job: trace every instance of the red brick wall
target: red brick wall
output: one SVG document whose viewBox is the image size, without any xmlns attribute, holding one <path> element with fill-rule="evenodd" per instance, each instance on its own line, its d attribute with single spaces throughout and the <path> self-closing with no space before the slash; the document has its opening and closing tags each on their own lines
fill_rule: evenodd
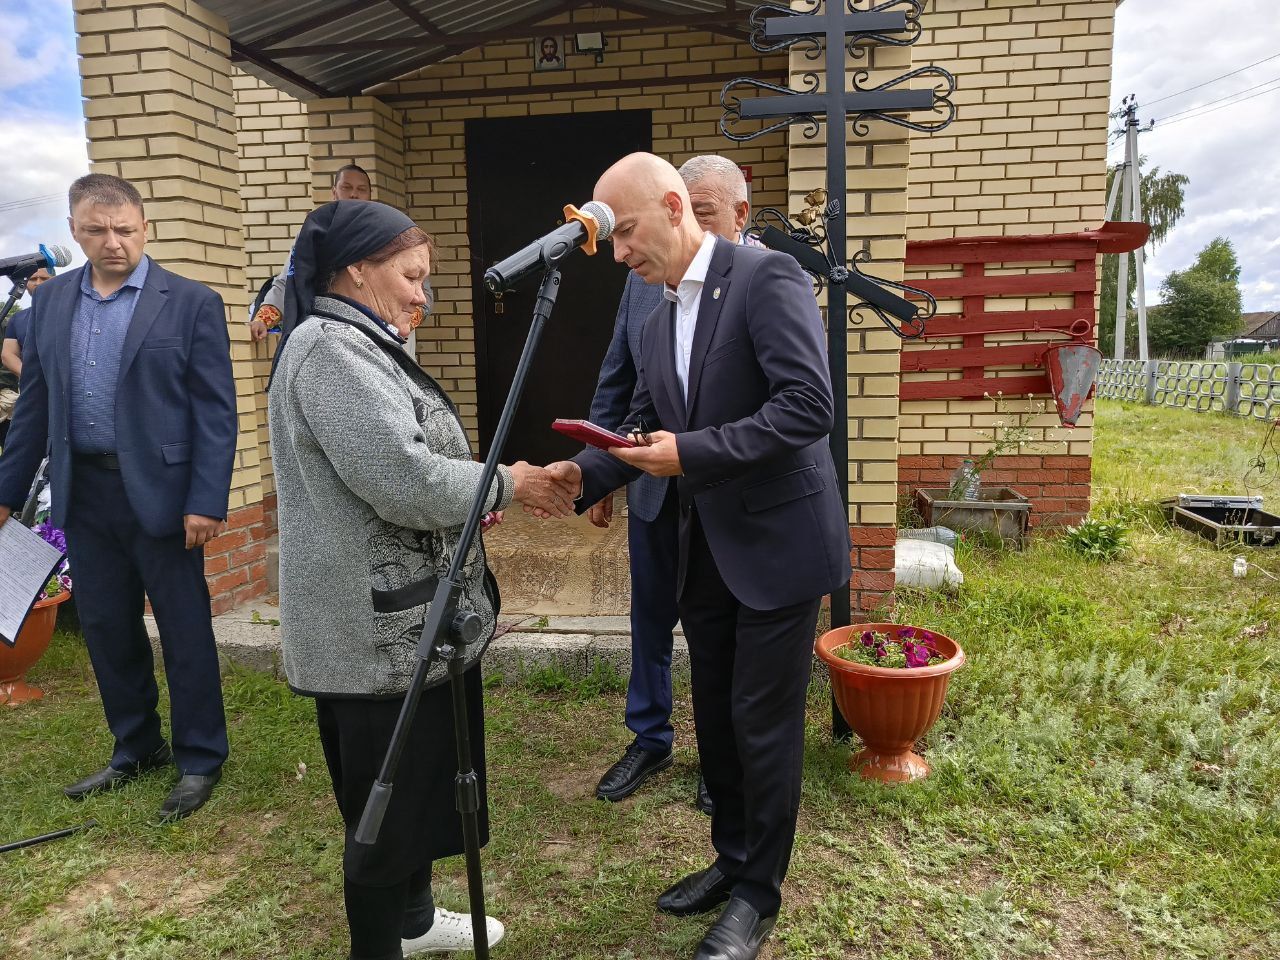
<svg viewBox="0 0 1280 960">
<path fill-rule="evenodd" d="M 993 466 L 982 472 L 982 483 L 990 485 L 1008 486 L 1032 501 L 1031 528 L 1051 528 L 1077 523 L 1088 513 L 1091 478 L 1091 457 L 1087 455 L 1023 455 L 997 457 Z M 912 498 L 917 487 L 947 487 L 950 483 L 951 475 L 964 459 L 961 455 L 913 455 L 900 457 L 898 475 L 900 498 Z"/>
<path fill-rule="evenodd" d="M 850 534 L 852 544 L 851 557 L 852 568 L 850 605 L 852 618 L 856 621 L 876 618 L 872 614 L 888 613 L 892 605 L 891 593 L 895 583 L 894 571 L 896 529 L 892 527 L 851 527 Z"/>
<path fill-rule="evenodd" d="M 268 593 L 266 552 L 268 539 L 275 534 L 275 496 L 271 495 L 263 502 L 232 511 L 228 517 L 226 531 L 205 546 L 205 572 L 210 591 L 212 612 L 216 616 L 227 612 L 236 606 Z"/>
</svg>

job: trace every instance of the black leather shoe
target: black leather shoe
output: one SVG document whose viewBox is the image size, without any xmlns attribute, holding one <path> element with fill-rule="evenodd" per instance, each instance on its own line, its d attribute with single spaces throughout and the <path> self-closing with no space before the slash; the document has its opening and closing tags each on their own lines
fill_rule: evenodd
<svg viewBox="0 0 1280 960">
<path fill-rule="evenodd" d="M 684 916 L 708 912 L 730 899 L 733 882 L 713 865 L 709 868 L 686 876 L 659 896 L 656 907 L 662 912 L 678 916 Z"/>
<path fill-rule="evenodd" d="M 167 744 L 163 744 L 157 750 L 141 761 L 126 769 L 117 769 L 109 765 L 105 768 L 64 788 L 63 792 L 70 799 L 79 800 L 93 793 L 118 789 L 135 779 L 143 773 L 172 764 L 172 752 Z"/>
<path fill-rule="evenodd" d="M 162 804 L 160 810 L 160 819 L 168 821 L 182 819 L 199 809 L 209 798 L 214 787 L 220 779 L 221 773 L 220 769 L 213 774 L 204 776 L 189 774 L 183 775 Z"/>
<path fill-rule="evenodd" d="M 772 930 L 776 921 L 776 916 L 762 917 L 751 905 L 741 898 L 732 898 L 718 920 L 699 944 L 695 951 L 693 960 L 755 960 L 764 941 Z"/>
<path fill-rule="evenodd" d="M 714 812 L 714 805 L 706 785 L 705 779 L 700 772 L 699 776 L 695 803 L 698 809 L 706 815 L 711 816 Z"/>
<path fill-rule="evenodd" d="M 621 759 L 607 770 L 597 786 L 596 798 L 616 802 L 632 794 L 649 776 L 670 767 L 673 761 L 673 753 L 669 748 L 664 752 L 647 750 L 634 743 L 628 746 Z"/>
</svg>

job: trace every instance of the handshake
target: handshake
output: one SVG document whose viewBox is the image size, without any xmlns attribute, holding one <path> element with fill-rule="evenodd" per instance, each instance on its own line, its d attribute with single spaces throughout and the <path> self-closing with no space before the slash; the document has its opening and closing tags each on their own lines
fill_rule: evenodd
<svg viewBox="0 0 1280 960">
<path fill-rule="evenodd" d="M 514 499 L 522 503 L 524 511 L 541 519 L 574 516 L 574 504 L 582 494 L 582 470 L 574 461 L 559 461 L 540 468 L 521 461 L 510 466 L 516 485 Z M 676 435 L 667 431 L 633 432 L 630 437 L 637 446 L 630 448 L 610 448 L 607 452 L 616 458 L 654 477 L 680 476 L 683 472 Z M 611 518 L 612 497 L 605 497 L 601 502 L 592 506 L 588 518 L 596 526 L 607 527 Z"/>
<path fill-rule="evenodd" d="M 540 518 L 571 517 L 575 513 L 574 504 L 581 494 L 582 486 L 582 476 L 580 466 L 570 461 L 555 462 L 545 467 L 532 466 L 523 460 L 510 466 L 515 485 L 514 500 L 521 502 L 525 512 Z"/>
</svg>

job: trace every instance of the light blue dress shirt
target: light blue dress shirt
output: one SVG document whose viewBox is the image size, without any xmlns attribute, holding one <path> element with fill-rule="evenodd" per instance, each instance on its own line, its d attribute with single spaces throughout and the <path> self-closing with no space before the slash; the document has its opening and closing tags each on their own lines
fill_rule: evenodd
<svg viewBox="0 0 1280 960">
<path fill-rule="evenodd" d="M 123 286 L 104 298 L 93 288 L 90 265 L 82 273 L 78 312 L 72 322 L 70 345 L 70 384 L 69 411 L 70 441 L 73 452 L 89 454 L 116 454 L 115 399 L 125 338 L 141 291 L 148 273 L 150 259 L 145 255 Z"/>
</svg>

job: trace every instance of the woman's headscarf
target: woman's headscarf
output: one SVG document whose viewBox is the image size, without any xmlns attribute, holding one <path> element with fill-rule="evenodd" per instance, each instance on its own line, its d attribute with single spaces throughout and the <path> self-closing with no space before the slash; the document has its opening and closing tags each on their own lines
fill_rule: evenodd
<svg viewBox="0 0 1280 960">
<path fill-rule="evenodd" d="M 307 217 L 294 243 L 285 293 L 281 335 L 273 363 L 272 377 L 292 331 L 311 314 L 319 285 L 333 273 L 378 251 L 398 236 L 416 225 L 408 216 L 392 207 L 375 201 L 339 200 L 321 205 Z"/>
</svg>

